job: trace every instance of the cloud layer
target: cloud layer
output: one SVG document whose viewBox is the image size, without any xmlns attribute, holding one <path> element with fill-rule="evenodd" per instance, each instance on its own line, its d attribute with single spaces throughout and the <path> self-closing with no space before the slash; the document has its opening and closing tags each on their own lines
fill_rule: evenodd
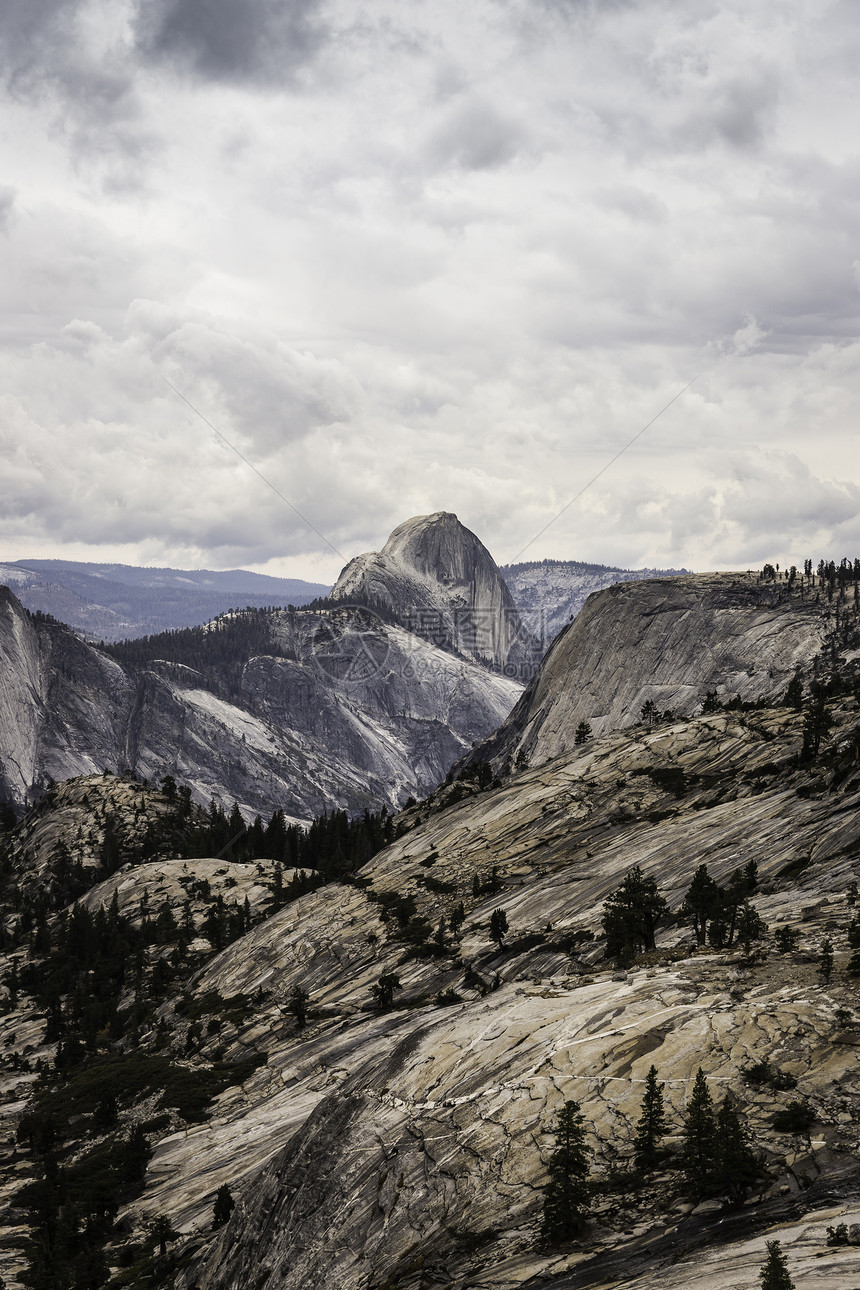
<svg viewBox="0 0 860 1290">
<path fill-rule="evenodd" d="M 401 518 L 436 509 L 456 510 L 502 560 L 549 556 L 702 568 L 860 553 L 857 422 L 860 399 L 860 165 L 854 124 L 860 27 L 849 3 L 631 0 L 611 4 L 370 0 L 363 8 L 327 0 L 10 0 L 0 17 L 0 77 L 11 151 L 0 189 L 0 266 L 5 286 L 0 331 L 0 438 L 4 475 L 0 555 L 60 554 L 259 568 L 333 579 L 343 558 L 379 544 Z M 535 544 L 529 541 L 694 375 L 697 381 Z"/>
</svg>

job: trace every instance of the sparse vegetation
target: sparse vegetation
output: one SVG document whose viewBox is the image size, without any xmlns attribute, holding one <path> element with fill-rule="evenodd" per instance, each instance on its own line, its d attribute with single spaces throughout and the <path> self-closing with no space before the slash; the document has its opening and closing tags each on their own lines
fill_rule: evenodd
<svg viewBox="0 0 860 1290">
<path fill-rule="evenodd" d="M 772 1120 L 773 1128 L 780 1133 L 796 1135 L 806 1135 L 816 1118 L 814 1111 L 803 1101 L 795 1100 L 775 1113 Z"/>
<path fill-rule="evenodd" d="M 577 1102 L 568 1100 L 559 1114 L 555 1127 L 556 1145 L 549 1161 L 549 1180 L 544 1190 L 543 1234 L 553 1241 L 569 1240 L 580 1234 L 584 1228 L 591 1192 L 589 1177 L 589 1159 L 591 1152 L 586 1139 L 584 1119 Z"/>
<path fill-rule="evenodd" d="M 795 1284 L 789 1274 L 787 1263 L 781 1249 L 779 1241 L 768 1241 L 766 1259 L 760 1271 L 761 1290 L 795 1290 Z"/>
<path fill-rule="evenodd" d="M 500 951 L 503 949 L 504 937 L 508 930 L 508 922 L 505 910 L 498 908 L 492 911 L 490 922 L 490 936 L 497 944 Z"/>
<path fill-rule="evenodd" d="M 602 919 L 603 932 L 606 937 L 606 954 L 620 965 L 627 965 L 638 954 L 655 948 L 655 933 L 657 924 L 666 912 L 667 904 L 659 892 L 654 878 L 644 876 L 638 866 L 630 870 L 621 885 L 604 903 Z"/>
<path fill-rule="evenodd" d="M 651 1171 L 657 1166 L 659 1159 L 659 1144 L 669 1127 L 664 1108 L 663 1091 L 664 1085 L 658 1081 L 656 1067 L 652 1065 L 647 1076 L 640 1117 L 636 1127 L 634 1158 L 636 1167 L 645 1172 Z"/>
</svg>

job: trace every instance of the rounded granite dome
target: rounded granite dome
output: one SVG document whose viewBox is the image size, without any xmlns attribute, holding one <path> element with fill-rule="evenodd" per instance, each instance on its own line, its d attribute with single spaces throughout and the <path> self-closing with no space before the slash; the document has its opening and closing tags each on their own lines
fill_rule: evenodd
<svg viewBox="0 0 860 1290">
<path fill-rule="evenodd" d="M 472 582 L 477 568 L 495 569 L 495 563 L 483 543 L 452 513 L 441 511 L 429 515 L 414 517 L 395 528 L 381 552 L 386 557 L 400 561 L 425 576 L 431 576 L 441 583 Z"/>
<path fill-rule="evenodd" d="M 358 555 L 342 571 L 332 591 L 331 599 L 384 606 L 407 629 L 454 650 L 524 679 L 531 675 L 540 655 L 540 645 L 523 626 L 508 588 L 488 549 L 453 513 L 441 511 L 407 520 L 394 529 L 381 552 Z"/>
</svg>

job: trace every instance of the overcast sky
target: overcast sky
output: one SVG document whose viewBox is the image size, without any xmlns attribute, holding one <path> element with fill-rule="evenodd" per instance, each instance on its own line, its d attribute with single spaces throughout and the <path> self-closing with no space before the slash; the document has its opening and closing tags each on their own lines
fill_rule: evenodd
<svg viewBox="0 0 860 1290">
<path fill-rule="evenodd" d="M 358 551 L 378 548 L 401 519 L 435 510 L 455 511 L 499 560 L 552 557 L 702 569 L 860 553 L 860 14 L 855 0 L 365 0 L 4 0 L 0 14 L 2 169 L 0 173 L 0 559 L 48 556 L 204 567 L 243 567 L 328 581 Z M 537 542 L 527 543 L 693 377 L 694 384 Z M 315 527 L 306 526 L 166 384 L 169 380 Z"/>
</svg>

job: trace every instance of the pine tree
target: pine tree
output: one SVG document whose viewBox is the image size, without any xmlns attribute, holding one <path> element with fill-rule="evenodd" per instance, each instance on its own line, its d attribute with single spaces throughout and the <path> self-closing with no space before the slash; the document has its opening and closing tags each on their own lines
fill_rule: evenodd
<svg viewBox="0 0 860 1290">
<path fill-rule="evenodd" d="M 634 1154 L 636 1168 L 646 1171 L 654 1169 L 658 1161 L 658 1143 L 668 1130 L 669 1126 L 664 1110 L 663 1092 L 664 1084 L 658 1082 L 656 1066 L 652 1065 L 647 1076 L 640 1118 L 636 1127 Z"/>
<path fill-rule="evenodd" d="M 716 1120 L 712 1098 L 703 1071 L 699 1068 L 696 1075 L 693 1092 L 690 1099 L 684 1126 L 685 1144 L 683 1152 L 683 1168 L 695 1193 L 700 1196 L 708 1189 L 715 1163 Z"/>
<path fill-rule="evenodd" d="M 783 701 L 784 705 L 793 709 L 798 712 L 802 711 L 803 701 L 803 684 L 800 672 L 796 671 L 792 679 L 787 688 Z"/>
<path fill-rule="evenodd" d="M 761 1174 L 758 1162 L 750 1146 L 748 1132 L 732 1098 L 727 1093 L 717 1115 L 715 1138 L 715 1158 L 712 1182 L 713 1189 L 735 1196 L 741 1195 Z"/>
<path fill-rule="evenodd" d="M 503 942 L 504 936 L 508 930 L 508 922 L 507 917 L 503 909 L 497 908 L 492 912 L 490 920 L 490 937 L 497 942 L 500 952 L 503 948 Z"/>
<path fill-rule="evenodd" d="M 166 1215 L 161 1214 L 156 1217 L 151 1226 L 150 1233 L 152 1241 L 158 1244 L 160 1257 L 164 1257 L 167 1252 L 167 1244 L 178 1239 L 180 1234 L 174 1229 L 170 1220 Z"/>
<path fill-rule="evenodd" d="M 290 994 L 287 1003 L 288 1011 L 294 1016 L 298 1029 L 303 1029 L 307 1023 L 307 1007 L 309 1000 L 309 994 L 301 985 L 296 984 Z"/>
<path fill-rule="evenodd" d="M 372 988 L 372 993 L 380 1010 L 386 1010 L 393 1006 L 394 991 L 402 988 L 399 979 L 394 973 L 386 972 L 381 975 L 378 981 Z"/>
<path fill-rule="evenodd" d="M 227 1223 L 235 1206 L 235 1202 L 228 1184 L 223 1184 L 217 1192 L 214 1204 L 212 1224 L 212 1229 L 216 1230 Z"/>
<path fill-rule="evenodd" d="M 833 725 L 833 716 L 826 703 L 826 694 L 823 688 L 816 684 L 804 715 L 804 738 L 801 757 L 806 760 L 812 760 L 817 756 L 822 742 Z"/>
<path fill-rule="evenodd" d="M 833 971 L 834 959 L 832 943 L 828 936 L 822 943 L 818 963 L 818 970 L 825 983 L 829 981 Z"/>
<path fill-rule="evenodd" d="M 592 730 L 590 724 L 585 721 L 581 721 L 578 725 L 575 732 L 574 742 L 576 746 L 582 745 L 592 738 Z"/>
<path fill-rule="evenodd" d="M 284 896 L 283 873 L 283 869 L 280 862 L 276 862 L 274 869 L 272 893 L 270 900 L 270 909 L 272 913 L 277 913 L 283 906 L 285 902 Z"/>
<path fill-rule="evenodd" d="M 795 1290 L 795 1285 L 789 1274 L 787 1264 L 778 1241 L 768 1241 L 767 1246 L 767 1258 L 760 1271 L 761 1290 Z"/>
<path fill-rule="evenodd" d="M 644 876 L 637 865 L 629 871 L 619 888 L 604 902 L 602 924 L 606 940 L 606 954 L 621 965 L 628 963 L 640 952 L 655 949 L 655 927 L 667 909 L 666 900 L 660 895 L 654 878 Z"/>
<path fill-rule="evenodd" d="M 557 1142 L 549 1163 L 549 1181 L 545 1189 L 542 1233 L 552 1240 L 566 1240 L 578 1235 L 584 1227 L 590 1192 L 589 1175 L 589 1158 L 591 1150 L 586 1142 L 584 1120 L 577 1102 L 568 1099 L 559 1115 L 555 1131 Z"/>
<path fill-rule="evenodd" d="M 744 901 L 737 913 L 737 932 L 738 940 L 748 949 L 753 940 L 759 940 L 767 931 L 767 927 L 755 908 L 749 901 Z"/>
<path fill-rule="evenodd" d="M 642 705 L 640 715 L 640 720 L 649 726 L 655 724 L 659 719 L 659 712 L 653 700 L 649 699 Z"/>
<path fill-rule="evenodd" d="M 685 896 L 681 914 L 689 920 L 693 927 L 699 947 L 705 945 L 707 937 L 707 927 L 710 920 L 721 913 L 723 902 L 722 893 L 717 883 L 711 878 L 706 865 L 703 864 L 697 869 L 692 882 Z"/>
</svg>

